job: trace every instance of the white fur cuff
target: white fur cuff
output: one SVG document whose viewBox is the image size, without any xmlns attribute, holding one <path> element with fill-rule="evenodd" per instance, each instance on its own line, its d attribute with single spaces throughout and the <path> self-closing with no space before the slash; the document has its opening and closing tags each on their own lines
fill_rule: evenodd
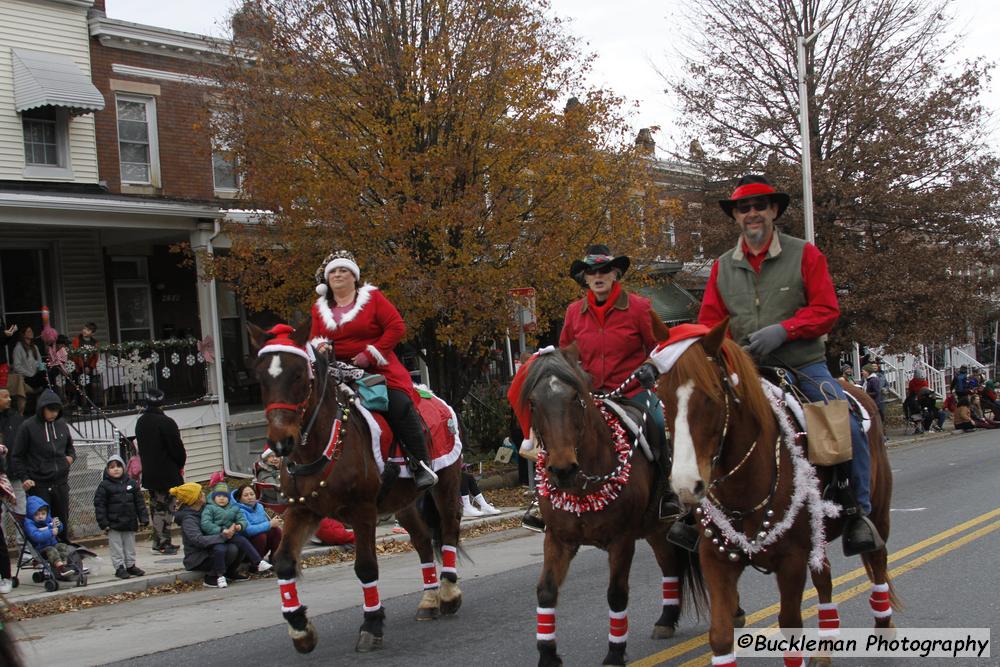
<svg viewBox="0 0 1000 667">
<path fill-rule="evenodd" d="M 373 360 L 378 366 L 387 366 L 389 362 L 379 351 L 379 350 L 372 345 L 368 345 L 366 348 L 367 353 Z"/>
</svg>

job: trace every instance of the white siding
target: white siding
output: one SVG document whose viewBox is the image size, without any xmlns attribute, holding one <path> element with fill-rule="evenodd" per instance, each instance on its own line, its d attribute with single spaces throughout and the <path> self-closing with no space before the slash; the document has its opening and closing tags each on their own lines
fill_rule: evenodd
<svg viewBox="0 0 1000 667">
<path fill-rule="evenodd" d="M 207 426 L 186 428 L 181 429 L 181 436 L 186 450 L 187 458 L 184 473 L 185 481 L 203 482 L 208 480 L 214 472 L 223 470 L 223 456 L 220 426 L 216 424 Z"/>
<path fill-rule="evenodd" d="M 23 136 L 20 116 L 14 111 L 14 98 L 11 48 L 24 48 L 61 54 L 72 58 L 89 79 L 91 75 L 89 36 L 85 8 L 33 0 L 0 0 L 0 180 L 23 180 L 24 159 Z M 94 116 L 90 114 L 71 118 L 69 125 L 70 156 L 74 182 L 97 183 L 98 177 Z"/>
</svg>

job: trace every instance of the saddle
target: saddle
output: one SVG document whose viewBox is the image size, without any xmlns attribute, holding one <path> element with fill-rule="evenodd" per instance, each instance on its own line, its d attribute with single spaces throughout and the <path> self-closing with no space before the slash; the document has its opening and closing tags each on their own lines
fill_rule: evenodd
<svg viewBox="0 0 1000 667">
<path fill-rule="evenodd" d="M 658 442 L 653 430 L 656 426 L 647 416 L 645 411 L 632 404 L 611 398 L 603 398 L 601 402 L 615 415 L 630 439 L 635 440 L 646 458 L 652 462 L 656 461 L 661 457 L 657 451 L 649 442 Z"/>
</svg>

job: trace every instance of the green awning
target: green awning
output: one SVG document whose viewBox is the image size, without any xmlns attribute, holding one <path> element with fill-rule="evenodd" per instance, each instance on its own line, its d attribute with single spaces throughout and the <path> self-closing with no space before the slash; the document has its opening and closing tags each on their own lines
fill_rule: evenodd
<svg viewBox="0 0 1000 667">
<path fill-rule="evenodd" d="M 653 311 L 667 324 L 696 320 L 700 303 L 692 294 L 672 281 L 651 284 L 639 289 L 637 293 L 651 300 Z"/>
</svg>

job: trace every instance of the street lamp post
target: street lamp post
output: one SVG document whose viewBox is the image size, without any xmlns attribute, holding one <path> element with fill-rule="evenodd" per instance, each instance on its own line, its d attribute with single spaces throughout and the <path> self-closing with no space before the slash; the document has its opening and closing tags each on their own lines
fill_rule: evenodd
<svg viewBox="0 0 1000 667">
<path fill-rule="evenodd" d="M 805 239 L 811 243 L 815 242 L 812 188 L 811 181 L 811 144 L 808 111 L 808 94 L 806 74 L 806 46 L 816 38 L 821 31 L 837 21 L 849 10 L 862 1 L 856 0 L 847 5 L 834 17 L 823 23 L 810 34 L 797 36 L 797 62 L 799 93 L 799 106 L 802 161 L 803 196 L 803 206 Z"/>
</svg>

